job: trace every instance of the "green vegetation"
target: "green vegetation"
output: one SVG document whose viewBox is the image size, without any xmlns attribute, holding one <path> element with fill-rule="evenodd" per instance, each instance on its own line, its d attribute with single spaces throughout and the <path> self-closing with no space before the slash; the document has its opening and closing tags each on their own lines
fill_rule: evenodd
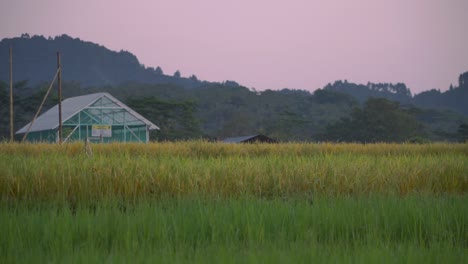
<svg viewBox="0 0 468 264">
<path fill-rule="evenodd" d="M 181 102 L 172 100 L 168 101 L 162 100 L 155 97 L 143 97 L 145 98 L 138 99 L 130 98 L 127 103 L 137 112 L 142 115 L 147 117 L 151 116 L 153 120 L 158 120 L 158 124 L 164 124 L 164 126 L 161 130 L 155 131 L 151 131 L 151 139 L 160 141 L 181 140 L 187 140 L 191 138 L 200 138 L 202 135 L 199 122 L 195 117 L 196 103 L 189 101 L 185 101 Z"/>
<path fill-rule="evenodd" d="M 460 141 L 465 138 L 458 130 L 460 125 L 468 123 L 468 72 L 460 74 L 456 85 L 451 85 L 449 91 L 432 90 L 413 95 L 405 83 L 376 83 L 358 84 L 340 80 L 327 84 L 321 89 L 306 87 L 315 92 L 291 89 L 258 91 L 240 85 L 234 81 L 218 83 L 199 80 L 195 75 L 188 73 L 186 79 L 178 70 L 172 75 L 165 75 L 160 67 L 153 68 L 142 65 L 134 55 L 126 51 L 115 52 L 98 45 L 65 35 L 47 39 L 42 36 L 30 36 L 26 34 L 18 38 L 0 40 L 0 58 L 7 58 L 10 44 L 14 46 L 15 70 L 15 127 L 19 128 L 30 122 L 38 107 L 49 81 L 56 69 L 54 57 L 57 50 L 64 52 L 63 90 L 64 98 L 96 92 L 108 92 L 123 102 L 143 112 L 146 118 L 163 129 L 152 136 L 156 141 L 198 139 L 212 139 L 257 134 L 265 134 L 278 140 L 288 142 L 295 141 L 316 142 L 322 140 L 354 142 L 396 142 Z M 0 72 L 0 140 L 8 137 L 8 90 L 5 82 L 9 79 L 7 69 Z M 388 99 L 386 103 L 375 105 L 372 110 L 368 107 L 375 98 Z M 53 92 L 51 100 L 46 101 L 45 111 L 55 104 L 57 97 Z M 348 129 L 342 129 L 347 123 L 342 120 L 352 120 L 353 130 L 350 134 Z M 356 118 L 359 112 L 371 115 Z M 384 107 L 394 103 L 395 109 Z M 406 120 L 403 124 L 398 122 Z"/>
<path fill-rule="evenodd" d="M 210 262 L 249 263 L 307 263 L 314 262 L 461 263 L 468 255 L 468 173 L 468 144 L 252 144 L 242 145 L 200 142 L 92 145 L 92 153 L 85 153 L 83 143 L 61 145 L 0 143 L 0 263 L 18 262 L 117 263 L 139 262 L 204 263 Z"/>
<path fill-rule="evenodd" d="M 460 141 L 463 142 L 467 142 L 468 140 L 468 124 L 464 124 L 466 123 L 459 125 L 458 133 L 460 137 Z"/>
<path fill-rule="evenodd" d="M 229 83 L 209 85 L 189 90 L 174 85 L 126 84 L 116 87 L 102 87 L 90 89 L 84 89 L 73 83 L 63 83 L 65 98 L 95 92 L 109 92 L 159 126 L 162 130 L 152 134 L 150 138 L 157 141 L 197 139 L 212 139 L 255 134 L 263 134 L 281 141 L 304 141 L 313 142 L 325 140 L 353 142 L 407 142 L 417 137 L 424 141 L 460 141 L 459 126 L 464 123 L 468 123 L 468 117 L 446 110 L 422 109 L 406 106 L 380 98 L 370 98 L 361 106 L 352 96 L 331 90 L 318 90 L 313 93 L 291 90 L 254 92 L 246 88 Z M 48 85 L 44 84 L 37 87 L 31 87 L 25 82 L 20 82 L 15 85 L 15 128 L 19 129 L 31 120 Z M 0 105 L 0 138 L 8 137 L 9 112 L 7 96 L 4 96 Z M 43 109 L 48 109 L 56 103 L 57 98 L 54 90 Z M 7 85 L 0 81 L 0 94 L 8 95 Z M 352 126 L 348 126 L 343 120 L 354 120 Z"/>
<path fill-rule="evenodd" d="M 367 143 L 391 141 L 392 142 L 404 142 L 416 137 L 424 137 L 423 127 L 410 112 L 399 108 L 399 104 L 382 98 L 370 98 L 364 105 L 363 109 L 357 108 L 353 111 L 350 118 L 344 118 L 338 122 L 327 127 L 323 135 L 323 139 L 332 141 L 355 142 L 369 142 Z"/>
<path fill-rule="evenodd" d="M 462 263 L 467 256 L 467 214 L 468 206 L 464 197 L 440 197 L 410 196 L 405 198 L 390 197 L 340 198 L 316 198 L 311 202 L 295 198 L 289 200 L 275 199 L 270 200 L 247 198 L 222 200 L 188 199 L 166 199 L 124 207 L 120 204 L 98 204 L 95 208 L 80 207 L 75 211 L 58 205 L 0 207 L 0 262 L 5 263 L 17 262 L 28 263 L 61 262 L 72 263 L 129 263 L 177 262 L 182 263 L 291 263 L 329 262 L 438 263 Z"/>
</svg>

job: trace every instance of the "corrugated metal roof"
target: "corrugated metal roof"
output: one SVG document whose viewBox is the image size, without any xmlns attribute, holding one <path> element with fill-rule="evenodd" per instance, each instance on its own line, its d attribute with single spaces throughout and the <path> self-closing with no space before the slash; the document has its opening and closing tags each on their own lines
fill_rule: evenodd
<svg viewBox="0 0 468 264">
<path fill-rule="evenodd" d="M 248 136 L 232 137 L 224 139 L 223 142 L 226 143 L 240 143 L 242 142 L 258 136 L 259 135 L 250 135 Z"/>
<path fill-rule="evenodd" d="M 108 93 L 95 93 L 86 95 L 69 98 L 62 101 L 62 122 L 66 121 L 73 116 L 86 107 L 92 104 L 104 96 L 126 110 L 137 118 L 143 122 L 148 126 L 150 130 L 159 129 L 159 127 L 143 117 Z M 58 105 L 56 105 L 38 117 L 32 126 L 30 132 L 47 130 L 56 129 L 58 126 Z M 28 124 L 16 132 L 16 134 L 21 134 L 26 132 L 30 124 Z"/>
</svg>

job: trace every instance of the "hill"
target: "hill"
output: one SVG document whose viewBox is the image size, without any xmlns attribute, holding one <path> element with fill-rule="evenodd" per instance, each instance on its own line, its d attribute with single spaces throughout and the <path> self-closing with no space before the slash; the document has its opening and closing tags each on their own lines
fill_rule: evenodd
<svg viewBox="0 0 468 264">
<path fill-rule="evenodd" d="M 413 103 L 418 106 L 426 108 L 452 109 L 468 116 L 468 72 L 460 74 L 458 81 L 458 86 L 454 87 L 450 86 L 449 90 L 445 92 L 441 92 L 438 90 L 433 89 L 433 90 L 423 92 L 417 95 L 413 99 Z"/>
<path fill-rule="evenodd" d="M 468 99 L 468 71 L 459 75 L 459 81 L 458 86 L 450 86 L 450 89 L 444 92 L 434 89 L 422 92 L 413 96 L 412 95 L 410 89 L 403 83 L 391 84 L 393 83 L 367 83 L 367 85 L 351 83 L 346 81 L 336 81 L 332 84 L 330 83 L 325 86 L 324 89 L 348 94 L 356 98 L 361 103 L 363 103 L 371 97 L 381 98 L 385 98 L 389 100 L 396 101 L 404 105 L 412 105 L 423 108 L 430 109 L 449 110 L 456 111 L 465 115 L 468 115 L 468 104 L 466 103 Z"/>
<path fill-rule="evenodd" d="M 30 84 L 34 85 L 44 81 L 50 81 L 56 70 L 56 53 L 60 50 L 63 70 L 63 75 L 66 80 L 78 82 L 84 87 L 93 86 L 117 85 L 128 81 L 144 83 L 172 83 L 187 88 L 200 87 L 203 83 L 194 76 L 190 78 L 182 78 L 177 73 L 173 76 L 165 75 L 160 67 L 146 67 L 140 63 L 136 56 L 127 51 L 116 52 L 94 43 L 85 41 L 65 35 L 47 39 L 42 36 L 31 36 L 24 34 L 20 37 L 0 40 L 0 58 L 8 58 L 9 45 L 13 47 L 14 64 L 14 80 L 28 80 Z M 8 60 L 2 60 L 0 67 L 0 80 L 8 81 Z"/>
<path fill-rule="evenodd" d="M 116 86 L 126 83 L 166 84 L 190 89 L 203 87 L 214 83 L 199 80 L 193 75 L 189 78 L 181 77 L 179 72 L 169 75 L 164 74 L 161 67 L 144 67 L 135 55 L 127 51 L 112 51 L 100 45 L 64 35 L 55 37 L 31 36 L 24 34 L 20 37 L 0 40 L 0 58 L 8 58 L 8 49 L 11 44 L 14 50 L 14 80 L 27 80 L 31 86 L 50 81 L 56 70 L 56 52 L 60 50 L 62 62 L 64 80 L 78 83 L 80 87 L 91 87 Z M 403 83 L 377 83 L 357 84 L 340 80 L 326 85 L 323 89 L 349 94 L 362 104 L 370 97 L 378 97 L 396 101 L 404 105 L 413 105 L 424 108 L 435 108 L 443 110 L 451 110 L 468 115 L 468 106 L 465 102 L 468 98 L 468 71 L 460 75 L 458 87 L 452 87 L 444 93 L 434 89 L 413 96 L 409 88 Z M 8 81 L 8 61 L 3 59 L 0 63 L 0 80 Z M 230 86 L 239 86 L 235 81 L 227 81 Z M 281 94 L 285 94 L 289 89 L 285 89 Z"/>
<path fill-rule="evenodd" d="M 172 140 L 191 139 L 203 137 L 211 139 L 260 133 L 284 141 L 316 141 L 320 140 L 347 141 L 405 141 L 415 137 L 427 140 L 460 140 L 460 129 L 468 124 L 468 105 L 464 103 L 468 97 L 468 72 L 460 75 L 458 85 L 445 92 L 433 90 L 412 96 L 410 89 L 403 83 L 380 83 L 356 84 L 345 81 L 337 81 L 313 92 L 292 89 L 257 91 L 240 85 L 234 81 L 219 83 L 200 81 L 194 76 L 186 78 L 164 75 L 161 68 L 148 68 L 140 64 L 136 56 L 126 51 L 115 52 L 99 45 L 64 35 L 54 38 L 24 35 L 18 38 L 0 40 L 0 58 L 8 58 L 8 48 L 10 44 L 14 46 L 14 68 L 15 90 L 15 128 L 23 126 L 31 120 L 56 69 L 56 51 L 61 50 L 64 76 L 63 87 L 64 98 L 95 92 L 109 92 L 163 128 L 151 137 L 158 140 Z M 0 98 L 0 139 L 8 137 L 8 91 L 7 86 L 8 60 L 1 59 L 0 65 Z M 55 90 L 44 106 L 45 111 L 57 102 Z M 397 103 L 392 103 L 372 98 L 383 98 Z M 409 127 L 413 127 L 410 132 L 405 129 Z M 402 134 L 397 137 L 394 131 Z"/>
</svg>

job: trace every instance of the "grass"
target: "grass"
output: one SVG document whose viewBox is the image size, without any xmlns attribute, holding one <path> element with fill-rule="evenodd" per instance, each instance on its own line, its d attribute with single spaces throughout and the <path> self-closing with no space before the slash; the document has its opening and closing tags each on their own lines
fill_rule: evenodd
<svg viewBox="0 0 468 264">
<path fill-rule="evenodd" d="M 25 206 L 1 208 L 0 233 L 0 254 L 5 262 L 79 262 L 86 260 L 97 262 L 127 262 L 135 260 L 152 263 L 160 261 L 163 256 L 168 262 L 204 262 L 208 261 L 223 262 L 308 262 L 312 260 L 357 262 L 382 261 L 394 262 L 421 261 L 427 262 L 461 263 L 466 256 L 468 231 L 466 198 L 459 196 L 434 198 L 417 195 L 403 198 L 394 197 L 340 198 L 316 198 L 313 202 L 298 198 L 269 200 L 254 198 L 220 200 L 192 199 L 168 199 L 135 205 L 109 204 L 100 204 L 95 207 L 80 207 L 74 212 L 67 207 L 45 204 L 32 208 Z"/>
<path fill-rule="evenodd" d="M 462 263 L 468 256 L 468 144 L 399 145 L 395 144 L 275 144 L 231 145 L 201 142 L 183 142 L 179 143 L 93 145 L 93 156 L 85 155 L 83 144 L 75 143 L 61 146 L 45 144 L 0 144 L 0 263 L 104 263 L 152 263 L 156 262 L 189 263 L 277 263 L 332 262 L 361 263 L 366 262 L 403 263 Z"/>
</svg>

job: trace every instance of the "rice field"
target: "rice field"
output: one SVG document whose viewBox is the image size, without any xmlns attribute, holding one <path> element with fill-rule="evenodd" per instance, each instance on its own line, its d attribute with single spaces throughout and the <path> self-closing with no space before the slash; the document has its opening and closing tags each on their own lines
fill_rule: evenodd
<svg viewBox="0 0 468 264">
<path fill-rule="evenodd" d="M 62 145 L 0 143 L 0 263 L 58 262 L 63 263 L 126 263 L 130 262 L 143 263 L 165 262 L 174 263 L 309 263 L 313 261 L 357 263 L 368 262 L 399 263 L 403 262 L 462 263 L 468 258 L 468 144 L 294 144 L 255 144 L 243 145 L 197 142 L 92 145 L 88 150 L 80 142 Z"/>
</svg>

